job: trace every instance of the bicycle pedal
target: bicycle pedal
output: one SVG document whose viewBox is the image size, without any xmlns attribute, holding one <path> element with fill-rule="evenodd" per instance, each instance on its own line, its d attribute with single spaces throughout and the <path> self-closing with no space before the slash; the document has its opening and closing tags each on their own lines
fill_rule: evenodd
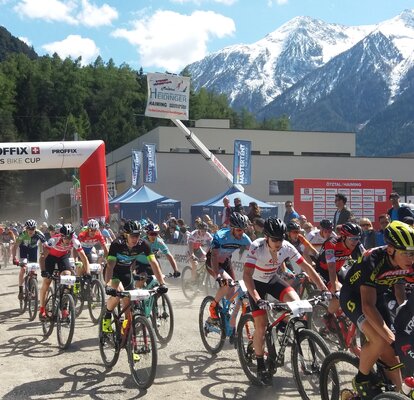
<svg viewBox="0 0 414 400">
<path fill-rule="evenodd" d="M 133 353 L 133 361 L 136 362 L 140 361 L 140 357 L 139 354 L 135 353 Z"/>
</svg>

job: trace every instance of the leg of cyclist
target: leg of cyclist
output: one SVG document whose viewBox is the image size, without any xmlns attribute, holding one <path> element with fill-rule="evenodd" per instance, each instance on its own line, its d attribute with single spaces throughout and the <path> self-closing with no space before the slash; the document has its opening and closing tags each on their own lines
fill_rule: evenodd
<svg viewBox="0 0 414 400">
<path fill-rule="evenodd" d="M 43 319 L 46 317 L 45 308 L 46 296 L 50 285 L 52 280 L 48 276 L 52 275 L 56 264 L 58 260 L 56 256 L 48 255 L 45 259 L 45 269 L 41 273 L 43 279 L 39 294 L 40 311 L 39 312 L 39 319 Z"/>
</svg>

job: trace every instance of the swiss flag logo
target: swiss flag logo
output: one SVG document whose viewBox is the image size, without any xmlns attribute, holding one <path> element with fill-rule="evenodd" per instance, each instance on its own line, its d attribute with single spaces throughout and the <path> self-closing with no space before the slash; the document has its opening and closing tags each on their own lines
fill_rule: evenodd
<svg viewBox="0 0 414 400">
<path fill-rule="evenodd" d="M 31 147 L 31 154 L 40 154 L 40 148 L 38 147 Z"/>
</svg>

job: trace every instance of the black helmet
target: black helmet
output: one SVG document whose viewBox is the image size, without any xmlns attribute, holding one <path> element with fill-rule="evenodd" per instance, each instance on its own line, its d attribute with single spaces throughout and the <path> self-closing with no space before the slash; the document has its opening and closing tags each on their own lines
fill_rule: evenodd
<svg viewBox="0 0 414 400">
<path fill-rule="evenodd" d="M 208 230 L 208 226 L 207 223 L 203 222 L 201 222 L 197 225 L 197 229 L 202 230 L 208 231 L 206 230 Z"/>
<path fill-rule="evenodd" d="M 299 224 L 295 222 L 289 222 L 286 227 L 287 227 L 287 232 L 296 231 L 300 231 L 301 229 Z"/>
<path fill-rule="evenodd" d="M 328 230 L 332 230 L 333 228 L 333 224 L 331 220 L 327 219 L 322 219 L 319 224 L 321 228 Z"/>
<path fill-rule="evenodd" d="M 157 224 L 150 223 L 145 226 L 145 230 L 148 232 L 159 232 L 160 230 L 159 225 Z"/>
<path fill-rule="evenodd" d="M 229 219 L 230 225 L 230 227 L 235 228 L 246 229 L 247 227 L 247 223 L 246 219 L 244 215 L 237 212 L 232 212 Z"/>
<path fill-rule="evenodd" d="M 384 239 L 387 244 L 391 245 L 397 249 L 404 250 L 414 250 L 414 231 L 412 227 L 402 222 L 398 221 L 393 221 L 389 224 L 388 224 L 384 231 Z"/>
<path fill-rule="evenodd" d="M 346 224 L 341 225 L 340 231 L 340 235 L 347 237 L 357 237 L 355 236 L 361 237 L 362 235 L 362 228 L 358 225 L 350 222 L 344 223 Z"/>
<path fill-rule="evenodd" d="M 128 220 L 124 225 L 124 229 L 125 233 L 130 234 L 140 234 L 141 232 L 141 224 L 137 221 L 132 220 Z"/>
<path fill-rule="evenodd" d="M 64 236 L 68 237 L 72 237 L 73 236 L 75 232 L 73 226 L 70 224 L 64 224 L 60 229 L 60 233 Z"/>
<path fill-rule="evenodd" d="M 281 219 L 272 217 L 270 217 L 265 220 L 263 233 L 267 236 L 273 238 L 283 240 L 285 236 L 287 230 L 286 225 Z"/>
</svg>

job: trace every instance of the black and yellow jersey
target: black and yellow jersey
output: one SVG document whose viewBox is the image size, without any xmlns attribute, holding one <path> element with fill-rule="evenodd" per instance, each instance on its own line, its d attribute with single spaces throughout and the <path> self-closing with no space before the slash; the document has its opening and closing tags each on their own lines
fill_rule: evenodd
<svg viewBox="0 0 414 400">
<path fill-rule="evenodd" d="M 378 293 L 384 292 L 390 287 L 398 283 L 410 282 L 414 282 L 414 269 L 412 268 L 405 270 L 392 266 L 389 256 L 386 250 L 387 246 L 384 246 L 371 249 L 365 252 L 353 266 L 349 270 L 343 282 L 343 289 L 359 293 L 360 287 L 362 285 L 375 287 Z"/>
</svg>

